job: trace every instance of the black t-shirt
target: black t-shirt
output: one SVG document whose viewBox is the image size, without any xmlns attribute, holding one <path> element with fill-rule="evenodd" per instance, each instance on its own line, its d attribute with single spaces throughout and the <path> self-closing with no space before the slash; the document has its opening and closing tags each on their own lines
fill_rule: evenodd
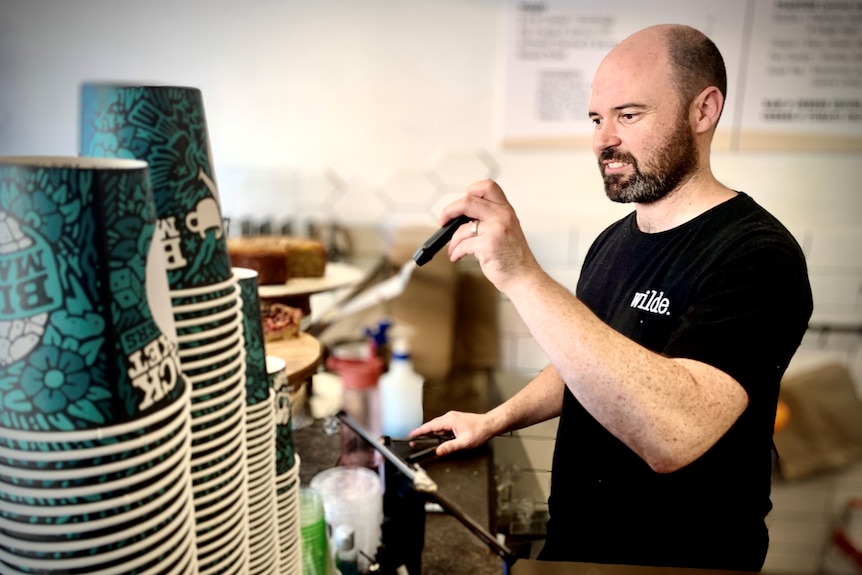
<svg viewBox="0 0 862 575">
<path fill-rule="evenodd" d="M 756 570 L 761 567 L 769 544 L 764 519 L 770 509 L 771 453 L 773 427 L 780 380 L 805 331 L 813 307 L 803 252 L 793 237 L 776 219 L 743 193 L 684 224 L 662 233 L 646 234 L 638 230 L 634 213 L 613 224 L 598 237 L 586 256 L 577 290 L 577 297 L 610 326 L 649 349 L 670 357 L 689 358 L 709 364 L 734 377 L 749 393 L 749 406 L 726 434 L 699 459 L 674 473 L 658 474 L 624 444 L 603 428 L 566 389 L 553 462 L 548 538 L 541 558 L 571 561 Z"/>
</svg>

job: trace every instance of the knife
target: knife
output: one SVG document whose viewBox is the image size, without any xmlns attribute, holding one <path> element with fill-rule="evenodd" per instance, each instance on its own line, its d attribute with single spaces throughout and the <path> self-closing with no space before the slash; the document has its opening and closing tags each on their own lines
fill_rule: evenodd
<svg viewBox="0 0 862 575">
<path fill-rule="evenodd" d="M 473 219 L 465 215 L 460 215 L 450 220 L 431 236 L 413 255 L 413 259 L 418 266 L 422 266 L 433 258 L 440 249 L 450 241 L 457 228 Z"/>
</svg>

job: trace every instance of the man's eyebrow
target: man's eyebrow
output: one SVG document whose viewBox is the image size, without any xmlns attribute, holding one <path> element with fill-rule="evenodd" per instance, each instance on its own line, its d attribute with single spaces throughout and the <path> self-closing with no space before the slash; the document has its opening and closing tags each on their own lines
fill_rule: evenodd
<svg viewBox="0 0 862 575">
<path fill-rule="evenodd" d="M 611 111 L 619 112 L 624 110 L 633 108 L 638 109 L 646 109 L 648 105 L 635 102 L 629 102 L 613 107 Z M 587 113 L 589 117 L 592 118 L 600 115 L 599 112 L 591 111 Z"/>
</svg>

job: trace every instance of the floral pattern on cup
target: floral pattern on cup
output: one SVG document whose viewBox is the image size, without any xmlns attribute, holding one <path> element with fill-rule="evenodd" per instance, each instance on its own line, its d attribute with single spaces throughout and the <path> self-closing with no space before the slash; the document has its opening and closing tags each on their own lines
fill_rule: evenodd
<svg viewBox="0 0 862 575">
<path fill-rule="evenodd" d="M 81 153 L 86 156 L 133 158 L 148 161 L 158 219 L 159 244 L 163 248 L 171 290 L 185 289 L 218 283 L 232 276 L 223 221 L 211 157 L 201 90 L 186 87 L 85 84 L 82 89 Z"/>
<path fill-rule="evenodd" d="M 145 164 L 141 163 L 91 162 L 77 158 L 0 158 L 0 338 L 0 427 L 23 430 L 68 431 L 105 426 L 131 419 L 180 396 L 183 388 L 175 342 L 162 333 L 153 316 L 145 288 L 148 273 L 164 273 L 164 269 L 148 270 L 148 256 L 155 233 L 155 212 Z"/>
</svg>

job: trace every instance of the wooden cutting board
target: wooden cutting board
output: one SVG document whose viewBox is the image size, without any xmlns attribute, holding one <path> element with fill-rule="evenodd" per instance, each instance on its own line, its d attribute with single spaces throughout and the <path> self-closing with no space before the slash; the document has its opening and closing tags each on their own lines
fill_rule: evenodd
<svg viewBox="0 0 862 575">
<path fill-rule="evenodd" d="M 291 384 L 306 381 L 315 373 L 322 359 L 322 347 L 319 341 L 311 335 L 301 332 L 296 338 L 267 342 L 265 346 L 266 355 L 277 356 L 285 361 L 288 380 Z"/>
</svg>

